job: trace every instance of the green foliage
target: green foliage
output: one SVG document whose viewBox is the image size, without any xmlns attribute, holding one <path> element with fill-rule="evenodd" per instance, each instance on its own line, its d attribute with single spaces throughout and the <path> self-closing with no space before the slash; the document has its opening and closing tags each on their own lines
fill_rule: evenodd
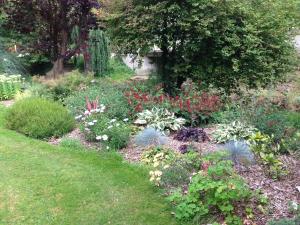
<svg viewBox="0 0 300 225">
<path fill-rule="evenodd" d="M 216 130 L 215 130 L 213 134 L 214 140 L 218 143 L 224 143 L 229 141 L 233 141 L 246 140 L 258 130 L 252 126 L 243 123 L 239 121 L 233 121 L 232 123 L 228 124 L 222 124 L 218 125 Z"/>
<path fill-rule="evenodd" d="M 280 111 L 270 112 L 272 113 L 265 112 L 263 111 L 262 113 L 258 114 L 255 118 L 251 118 L 252 124 L 262 132 L 269 135 L 273 135 L 274 136 L 274 140 L 279 143 L 282 139 L 290 138 L 290 137 L 294 135 L 294 134 L 297 129 L 300 130 L 299 125 L 300 118 L 300 114 L 298 113 L 292 113 Z"/>
<path fill-rule="evenodd" d="M 74 128 L 75 124 L 74 119 L 64 107 L 57 103 L 47 100 L 39 98 L 26 98 L 15 103 L 8 111 L 6 118 L 6 126 L 10 129 L 15 130 L 31 137 L 38 138 L 48 138 L 54 136 L 60 136 L 70 131 Z"/>
<path fill-rule="evenodd" d="M 109 150 L 118 150 L 126 146 L 129 140 L 131 131 L 130 127 L 122 121 L 118 121 L 115 119 L 110 119 L 104 115 L 100 114 L 101 115 L 95 115 L 91 116 L 86 119 L 82 128 L 87 140 L 100 142 L 103 148 Z"/>
<path fill-rule="evenodd" d="M 107 71 L 108 71 L 109 67 L 109 63 L 110 55 L 108 45 L 108 39 L 103 31 L 102 31 L 98 29 L 96 30 L 91 30 L 89 34 L 89 47 L 90 57 L 91 55 L 92 68 L 96 76 L 104 76 Z"/>
<path fill-rule="evenodd" d="M 251 87 L 268 84 L 283 78 L 285 73 L 294 68 L 295 54 L 290 35 L 293 27 L 297 27 L 299 23 L 292 15 L 297 14 L 297 4 L 295 0 L 286 0 L 283 5 L 281 0 L 270 1 L 254 0 L 250 1 L 244 0 L 221 1 L 211 0 L 200 1 L 188 0 L 183 3 L 175 0 L 155 1 L 156 0 L 139 1 L 135 0 L 122 14 L 114 17 L 111 22 L 111 37 L 115 47 L 122 53 L 138 53 L 142 55 L 151 52 L 155 45 L 162 50 L 161 71 L 162 80 L 168 89 L 178 87 L 187 78 L 191 78 L 195 81 L 199 80 L 206 84 L 210 84 L 223 88 L 227 91 L 238 88 L 238 84 L 243 83 Z"/>
<path fill-rule="evenodd" d="M 204 218 L 211 214 L 217 210 L 221 215 L 225 216 L 226 223 L 231 224 L 243 224 L 240 218 L 234 214 L 237 201 L 238 203 L 247 202 L 250 198 L 252 194 L 249 188 L 243 180 L 239 176 L 235 174 L 232 165 L 230 161 L 219 160 L 219 155 L 210 155 L 207 159 L 208 161 L 204 164 L 208 167 L 201 166 L 204 168 L 200 172 L 193 176 L 187 192 L 185 195 L 180 191 L 175 192 L 169 199 L 176 205 L 176 218 L 183 220 L 189 220 L 194 218 L 195 216 Z"/>
<path fill-rule="evenodd" d="M 81 91 L 77 91 L 73 93 L 68 97 L 64 99 L 64 103 L 71 112 L 76 116 L 80 114 L 86 110 L 86 103 L 85 96 L 93 100 L 98 97 L 100 103 L 104 104 L 107 108 L 105 112 L 106 116 L 110 118 L 117 118 L 121 120 L 129 117 L 130 113 L 127 102 L 123 96 L 123 87 L 102 79 L 100 82 L 96 81 L 92 84 L 85 90 Z"/>
<path fill-rule="evenodd" d="M 274 179 L 278 179 L 282 176 L 287 174 L 287 172 L 283 164 L 280 160 L 277 155 L 278 154 L 280 150 L 280 146 L 278 144 L 276 145 L 270 136 L 261 134 L 262 133 L 258 132 L 257 133 L 250 137 L 251 149 L 267 169 L 267 173 Z"/>
<path fill-rule="evenodd" d="M 268 225 L 296 225 L 300 224 L 300 217 L 299 215 L 294 218 L 285 218 L 278 220 L 273 220 L 269 222 L 268 221 Z"/>
<path fill-rule="evenodd" d="M 9 75 L 11 76 L 4 75 L 0 75 L 0 100 L 8 100 L 14 98 L 15 95 L 20 91 L 21 91 L 21 86 L 22 82 L 21 79 L 21 75 Z"/>
<path fill-rule="evenodd" d="M 123 81 L 127 80 L 134 75 L 134 71 L 128 67 L 127 66 L 127 65 L 123 63 L 122 59 L 118 58 L 119 57 L 115 57 L 111 59 L 110 58 L 109 66 L 109 70 L 107 74 L 108 77 L 115 81 Z"/>
<path fill-rule="evenodd" d="M 185 124 L 186 120 L 182 118 L 177 118 L 174 113 L 169 112 L 167 109 L 153 107 L 151 110 L 145 110 L 140 113 L 138 113 L 137 117 L 138 117 L 136 121 L 133 123 L 144 126 L 152 127 L 162 132 L 178 131 L 176 130 L 178 130 Z"/>
</svg>

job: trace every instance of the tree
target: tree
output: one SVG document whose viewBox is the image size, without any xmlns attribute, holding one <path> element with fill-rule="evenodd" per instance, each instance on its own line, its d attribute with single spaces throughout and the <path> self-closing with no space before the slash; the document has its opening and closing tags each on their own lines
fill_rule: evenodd
<svg viewBox="0 0 300 225">
<path fill-rule="evenodd" d="M 85 67 L 87 71 L 89 68 L 89 61 L 87 41 L 88 41 L 88 33 L 90 28 L 96 26 L 96 18 L 92 12 L 92 8 L 99 8 L 99 4 L 97 0 L 15 0 L 9 0 L 6 4 L 6 12 L 8 16 L 8 26 L 16 30 L 21 33 L 25 33 L 33 36 L 35 49 L 41 51 L 52 59 L 53 63 L 53 67 L 49 74 L 54 77 L 64 72 L 64 61 L 68 59 L 76 53 L 82 52 L 84 56 L 86 64 Z M 69 50 L 69 42 L 72 30 L 75 26 L 79 26 L 79 37 L 75 48 Z"/>
<path fill-rule="evenodd" d="M 241 82 L 251 87 L 255 87 L 259 85 L 265 85 L 274 80 L 282 78 L 285 73 L 292 69 L 293 48 L 290 37 L 291 29 L 296 22 L 288 16 L 288 10 L 295 10 L 296 0 L 288 0 L 285 5 L 290 4 L 287 8 L 278 0 L 230 0 L 165 0 L 161 1 L 155 0 L 133 0 L 132 5 L 122 14 L 112 19 L 110 24 L 112 41 L 120 53 L 127 53 L 144 55 L 151 51 L 154 46 L 158 46 L 162 50 L 161 63 L 161 76 L 167 91 L 171 92 L 175 87 L 179 87 L 186 78 L 190 78 L 224 88 L 228 91 L 235 89 Z"/>
<path fill-rule="evenodd" d="M 108 71 L 109 61 L 110 56 L 108 46 L 108 40 L 104 32 L 98 29 L 94 30 L 91 30 L 89 36 L 89 54 L 91 59 L 92 67 L 93 70 L 96 76 L 102 76 Z"/>
</svg>

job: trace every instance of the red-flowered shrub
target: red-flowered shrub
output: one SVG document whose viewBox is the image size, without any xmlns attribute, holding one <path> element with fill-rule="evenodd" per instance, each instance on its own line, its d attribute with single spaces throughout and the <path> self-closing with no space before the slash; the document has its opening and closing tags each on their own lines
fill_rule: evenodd
<svg viewBox="0 0 300 225">
<path fill-rule="evenodd" d="M 145 109 L 149 109 L 155 106 L 160 107 L 166 108 L 180 116 L 182 116 L 193 124 L 205 121 L 206 119 L 210 117 L 211 113 L 218 111 L 221 105 L 220 97 L 215 94 L 210 94 L 204 91 L 200 91 L 196 89 L 193 83 L 189 83 L 184 85 L 181 89 L 180 94 L 174 97 L 168 95 L 163 92 L 161 85 L 159 85 L 155 88 L 155 92 L 151 93 L 143 90 L 136 85 L 130 87 L 124 94 L 133 113 L 134 112 L 139 112 Z"/>
</svg>

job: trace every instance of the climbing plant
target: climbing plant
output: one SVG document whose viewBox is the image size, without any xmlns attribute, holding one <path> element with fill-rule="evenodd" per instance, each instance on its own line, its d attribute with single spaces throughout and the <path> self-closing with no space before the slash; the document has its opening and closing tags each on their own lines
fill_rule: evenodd
<svg viewBox="0 0 300 225">
<path fill-rule="evenodd" d="M 97 29 L 95 30 L 91 30 L 89 34 L 89 48 L 91 63 L 92 69 L 96 76 L 104 76 L 107 71 L 108 71 L 109 63 L 109 59 L 110 55 L 108 45 L 108 39 L 105 34 L 102 30 Z"/>
</svg>

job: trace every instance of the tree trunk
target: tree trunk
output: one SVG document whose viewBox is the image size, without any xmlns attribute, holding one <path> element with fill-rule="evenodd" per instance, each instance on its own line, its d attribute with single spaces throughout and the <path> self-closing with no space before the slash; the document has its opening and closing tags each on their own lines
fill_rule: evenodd
<svg viewBox="0 0 300 225">
<path fill-rule="evenodd" d="M 52 69 L 46 74 L 47 77 L 52 78 L 56 78 L 60 75 L 64 73 L 64 58 L 67 52 L 68 36 L 68 34 L 64 29 L 61 34 L 60 52 L 60 53 L 56 61 L 54 61 Z"/>
</svg>

